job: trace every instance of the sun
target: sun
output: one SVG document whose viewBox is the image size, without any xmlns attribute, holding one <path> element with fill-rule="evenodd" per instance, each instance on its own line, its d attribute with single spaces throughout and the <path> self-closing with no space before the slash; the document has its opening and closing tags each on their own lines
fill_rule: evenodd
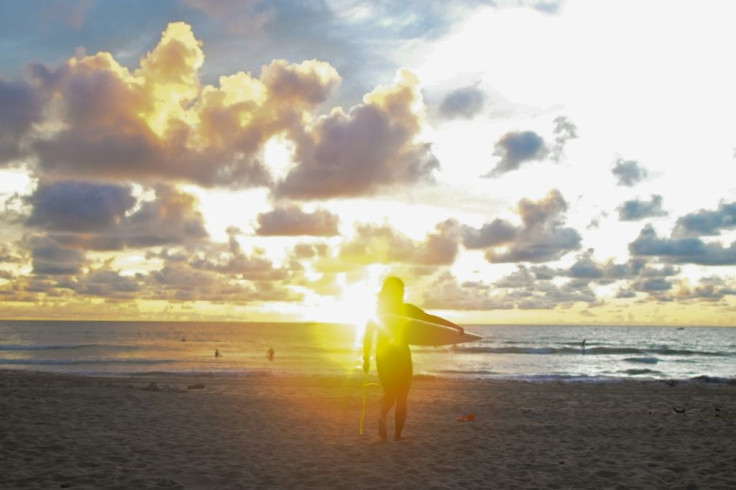
<svg viewBox="0 0 736 490">
<path fill-rule="evenodd" d="M 381 285 L 382 271 L 370 266 L 362 278 L 356 281 L 350 281 L 345 274 L 340 274 L 338 280 L 341 290 L 340 295 L 335 299 L 334 320 L 343 323 L 355 326 L 355 341 L 356 345 L 361 343 L 366 324 L 375 314 L 376 298 Z"/>
</svg>

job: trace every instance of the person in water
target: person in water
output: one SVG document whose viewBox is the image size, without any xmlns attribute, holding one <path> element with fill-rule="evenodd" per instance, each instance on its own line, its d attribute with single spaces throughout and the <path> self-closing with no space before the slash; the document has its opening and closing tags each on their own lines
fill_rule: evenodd
<svg viewBox="0 0 736 490">
<path fill-rule="evenodd" d="M 393 337 L 390 332 L 380 327 L 376 322 L 369 321 L 364 336 L 363 370 L 367 374 L 370 368 L 370 357 L 374 332 L 376 333 L 376 367 L 383 390 L 383 396 L 380 401 L 379 434 L 381 439 L 387 439 L 387 414 L 395 406 L 394 439 L 400 441 L 407 414 L 407 400 L 413 372 L 411 352 L 407 340 Z M 464 331 L 462 327 L 440 317 L 428 314 L 418 307 L 404 302 L 404 282 L 396 277 L 389 277 L 384 282 L 377 301 L 377 314 L 395 314 L 456 328 L 461 335 Z"/>
</svg>

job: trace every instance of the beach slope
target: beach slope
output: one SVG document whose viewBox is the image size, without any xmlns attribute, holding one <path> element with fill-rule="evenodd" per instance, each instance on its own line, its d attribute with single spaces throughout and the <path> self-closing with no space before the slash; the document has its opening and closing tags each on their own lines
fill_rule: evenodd
<svg viewBox="0 0 736 490">
<path fill-rule="evenodd" d="M 640 382 L 593 383 L 415 380 L 410 397 L 409 415 L 404 433 L 406 440 L 381 442 L 376 436 L 376 412 L 380 388 L 368 387 L 366 434 L 358 435 L 363 378 L 258 376 L 238 378 L 194 378 L 172 377 L 92 378 L 0 370 L 0 488 L 222 488 L 648 488 L 736 488 L 736 444 L 736 386 L 728 384 Z M 458 417 L 472 414 L 475 421 L 458 422 Z"/>
</svg>

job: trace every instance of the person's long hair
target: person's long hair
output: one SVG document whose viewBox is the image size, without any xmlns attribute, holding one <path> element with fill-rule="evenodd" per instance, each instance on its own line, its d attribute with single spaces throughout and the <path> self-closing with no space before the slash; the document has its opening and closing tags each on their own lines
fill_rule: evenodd
<svg viewBox="0 0 736 490">
<path fill-rule="evenodd" d="M 385 280 L 378 296 L 378 303 L 377 308 L 380 313 L 400 313 L 399 308 L 403 305 L 404 291 L 404 283 L 400 278 L 392 276 Z"/>
</svg>

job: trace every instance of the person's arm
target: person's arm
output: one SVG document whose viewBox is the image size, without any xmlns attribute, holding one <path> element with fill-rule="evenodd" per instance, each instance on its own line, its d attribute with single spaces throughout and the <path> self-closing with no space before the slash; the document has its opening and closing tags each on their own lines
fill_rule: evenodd
<svg viewBox="0 0 736 490">
<path fill-rule="evenodd" d="M 448 320 L 438 316 L 429 314 L 417 306 L 408 303 L 404 305 L 405 309 L 405 315 L 414 318 L 428 322 L 443 325 L 458 330 L 460 334 L 464 333 L 464 329 L 460 326 Z"/>
<path fill-rule="evenodd" d="M 370 357 L 372 349 L 372 344 L 375 328 L 375 324 L 371 319 L 366 325 L 364 334 L 363 339 L 363 367 L 364 373 L 368 374 L 370 367 Z"/>
</svg>

